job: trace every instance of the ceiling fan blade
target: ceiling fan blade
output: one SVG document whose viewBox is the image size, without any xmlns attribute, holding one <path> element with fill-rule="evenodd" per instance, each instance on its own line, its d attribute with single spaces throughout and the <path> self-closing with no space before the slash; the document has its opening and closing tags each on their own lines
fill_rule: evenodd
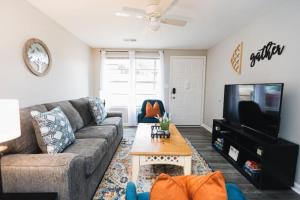
<svg viewBox="0 0 300 200">
<path fill-rule="evenodd" d="M 177 26 L 183 27 L 184 26 L 187 24 L 187 21 L 183 20 L 172 19 L 164 18 L 163 20 L 162 18 L 160 22 L 166 24 Z"/>
<path fill-rule="evenodd" d="M 137 8 L 128 7 L 124 7 L 121 9 L 125 12 L 136 14 L 141 15 L 145 15 L 145 10 Z"/>
<path fill-rule="evenodd" d="M 167 12 L 167 11 L 172 5 L 175 1 L 176 0 L 160 0 L 159 6 L 161 15 L 162 15 Z"/>
</svg>

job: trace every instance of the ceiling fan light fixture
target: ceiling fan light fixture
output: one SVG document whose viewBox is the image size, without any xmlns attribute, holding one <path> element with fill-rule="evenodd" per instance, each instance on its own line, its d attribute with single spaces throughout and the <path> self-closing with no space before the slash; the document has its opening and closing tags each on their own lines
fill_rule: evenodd
<svg viewBox="0 0 300 200">
<path fill-rule="evenodd" d="M 149 21 L 148 26 L 149 29 L 154 32 L 158 30 L 160 27 L 160 22 L 158 21 Z"/>
</svg>

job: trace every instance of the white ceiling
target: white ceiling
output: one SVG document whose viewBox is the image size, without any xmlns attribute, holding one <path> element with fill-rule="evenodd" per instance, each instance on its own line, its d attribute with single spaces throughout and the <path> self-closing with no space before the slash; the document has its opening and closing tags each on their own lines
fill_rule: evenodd
<svg viewBox="0 0 300 200">
<path fill-rule="evenodd" d="M 280 5 L 281 0 L 177 0 L 171 8 L 167 11 L 166 16 L 187 20 L 188 24 L 183 28 L 164 25 L 156 32 L 146 32 L 144 21 L 133 18 L 123 18 L 115 16 L 116 12 L 120 11 L 123 6 L 131 6 L 143 8 L 146 0 L 27 0 L 28 2 L 86 43 L 92 47 L 103 48 L 152 48 L 185 49 L 206 49 L 212 46 L 232 33 L 236 31 L 270 10 L 272 6 Z M 136 38 L 138 42 L 124 42 L 123 38 Z"/>
</svg>

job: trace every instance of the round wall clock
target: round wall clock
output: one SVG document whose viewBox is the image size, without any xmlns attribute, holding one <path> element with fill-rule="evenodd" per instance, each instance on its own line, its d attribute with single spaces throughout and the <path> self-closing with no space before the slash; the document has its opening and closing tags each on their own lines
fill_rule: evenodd
<svg viewBox="0 0 300 200">
<path fill-rule="evenodd" d="M 51 55 L 49 50 L 45 43 L 38 39 L 34 38 L 28 40 L 27 41 L 24 46 L 23 53 L 23 55 L 24 61 L 26 65 L 33 74 L 37 76 L 43 76 L 47 74 L 50 70 L 51 66 Z"/>
</svg>

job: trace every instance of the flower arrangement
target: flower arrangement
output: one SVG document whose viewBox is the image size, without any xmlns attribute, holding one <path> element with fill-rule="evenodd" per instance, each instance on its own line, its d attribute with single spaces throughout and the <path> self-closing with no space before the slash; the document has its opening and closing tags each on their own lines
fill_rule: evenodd
<svg viewBox="0 0 300 200">
<path fill-rule="evenodd" d="M 162 117 L 158 115 L 154 118 L 158 119 L 160 124 L 161 130 L 167 131 L 169 130 L 169 126 L 171 121 L 171 114 L 169 114 L 165 112 L 163 116 L 164 117 Z"/>
</svg>

